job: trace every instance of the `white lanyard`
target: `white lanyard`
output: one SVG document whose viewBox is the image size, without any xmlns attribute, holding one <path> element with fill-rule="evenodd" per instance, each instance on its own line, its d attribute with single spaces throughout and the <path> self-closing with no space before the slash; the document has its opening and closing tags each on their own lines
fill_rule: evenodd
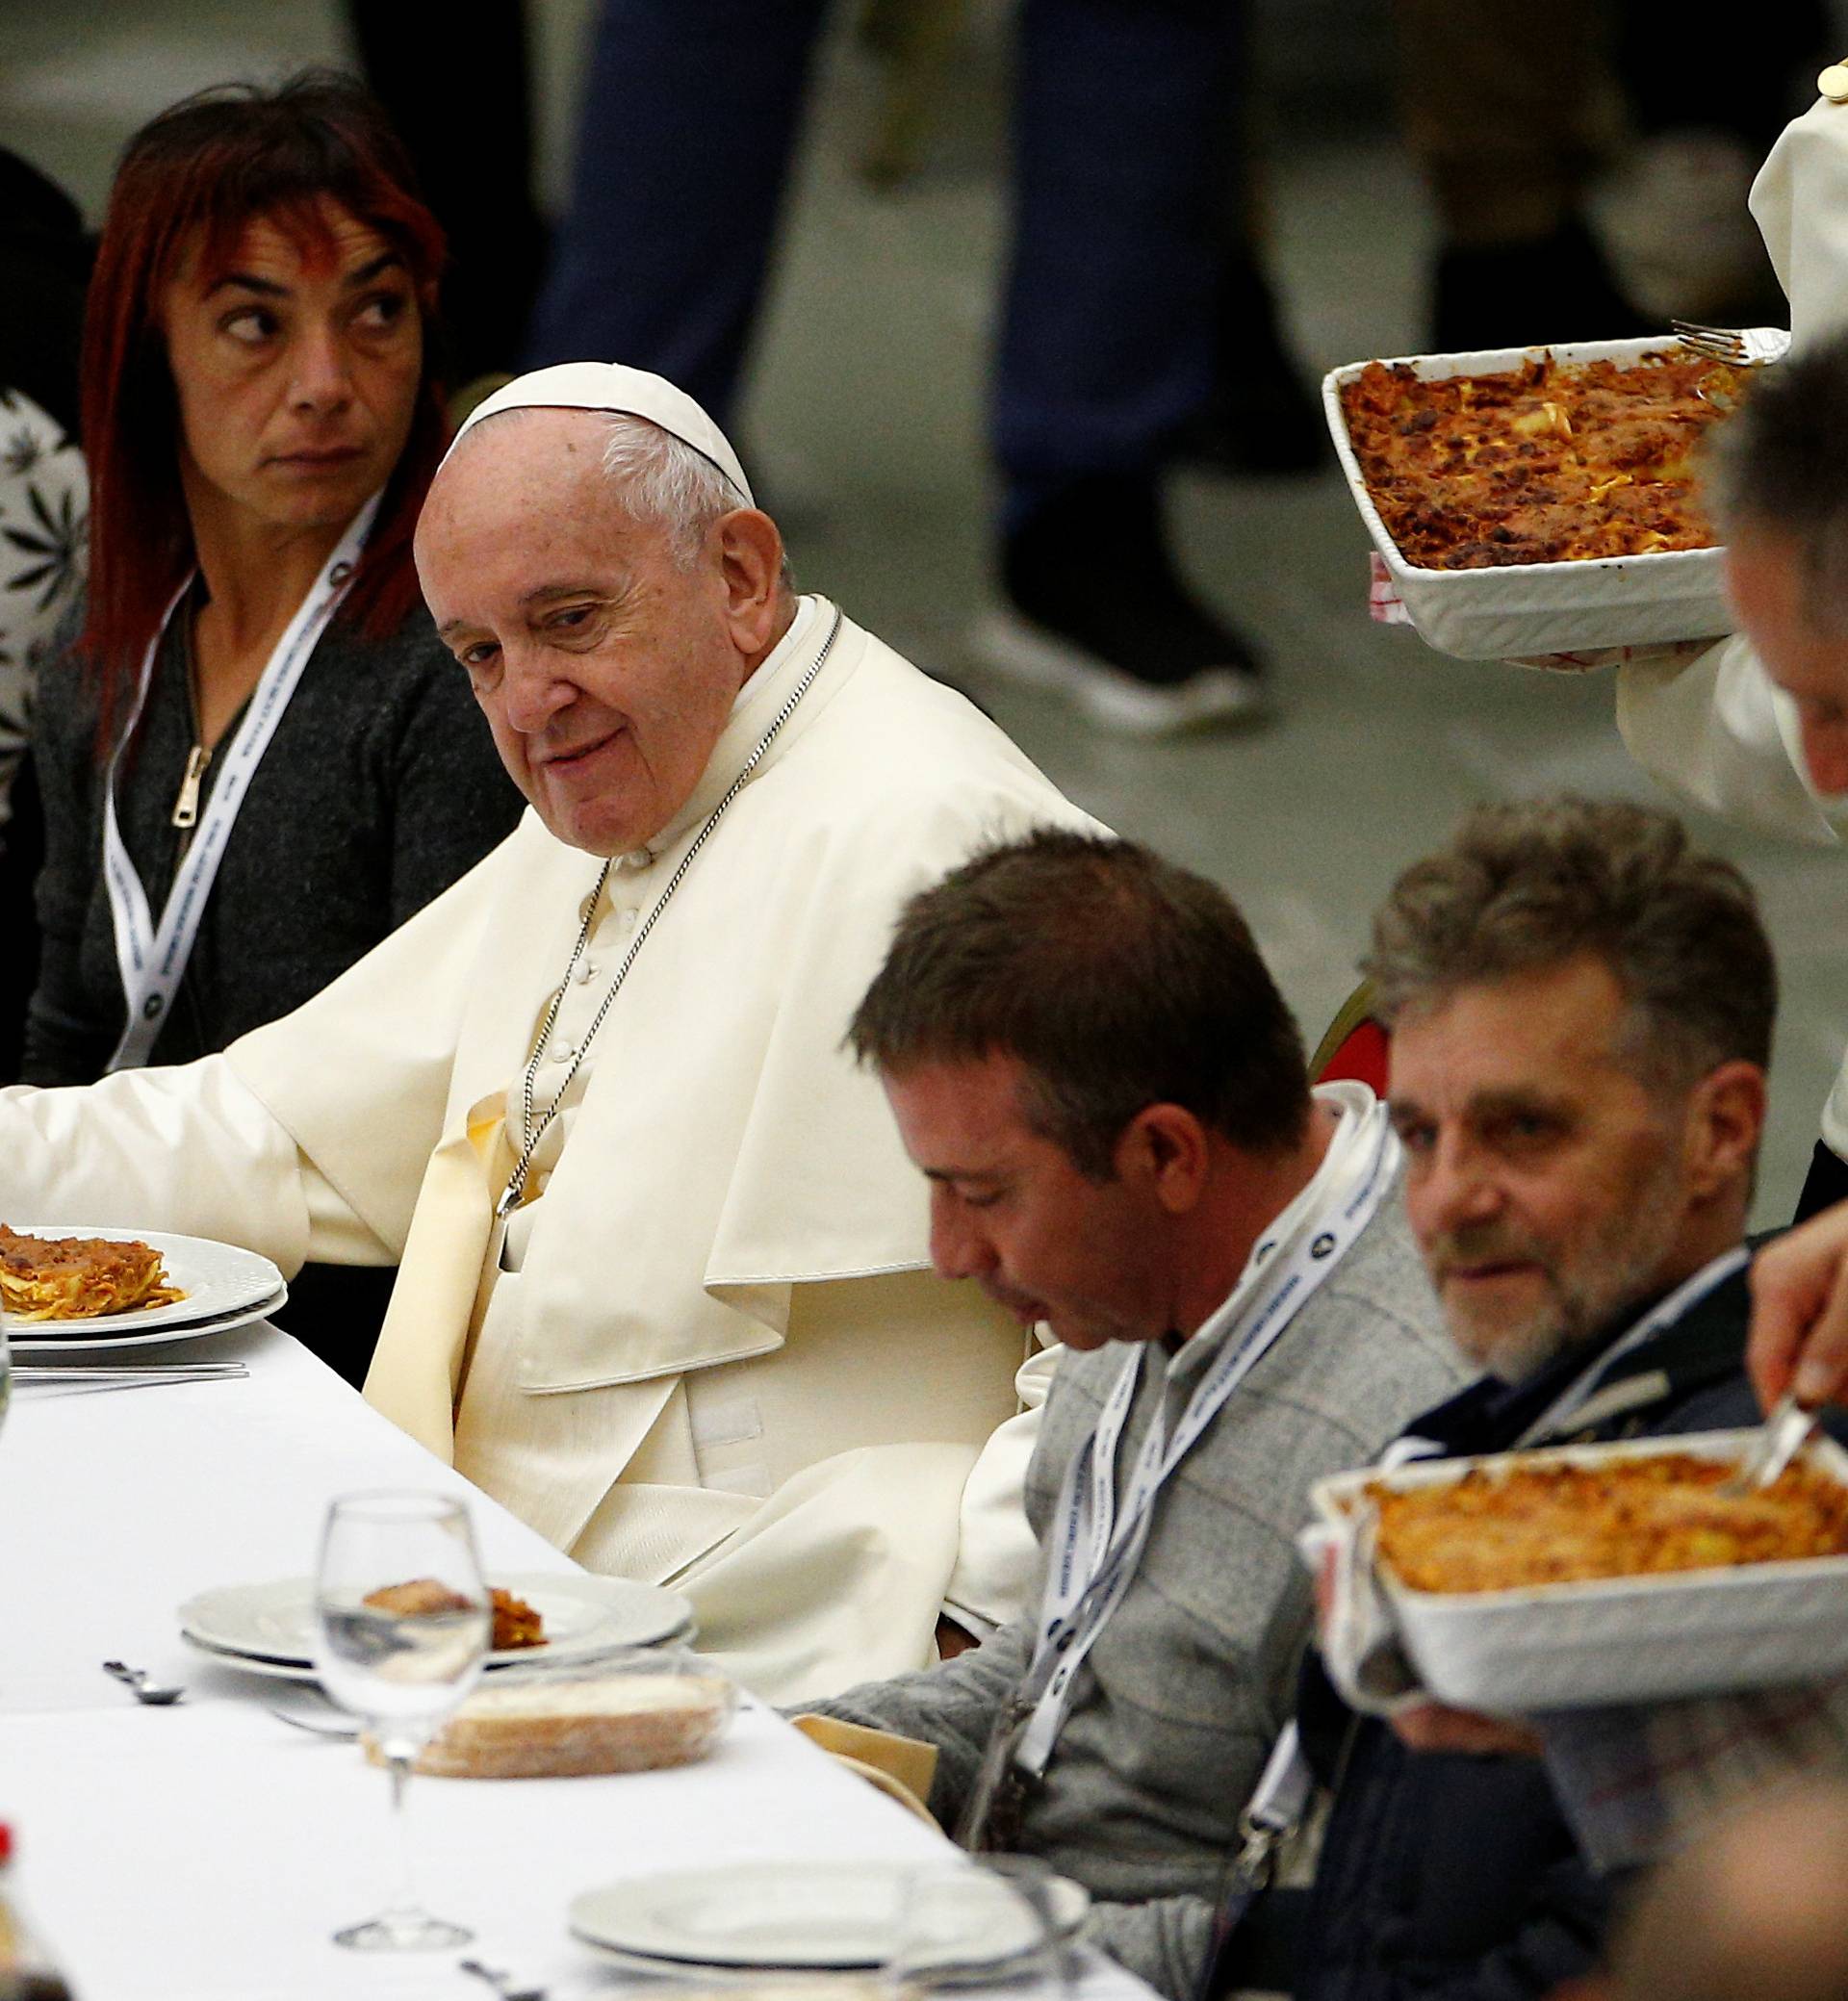
<svg viewBox="0 0 1848 2001">
<path fill-rule="evenodd" d="M 170 603 L 145 655 L 136 697 L 110 764 L 104 797 L 104 864 L 118 966 L 127 1004 L 127 1025 L 107 1068 L 112 1071 L 144 1065 L 186 967 L 230 833 L 251 780 L 292 698 L 309 657 L 347 589 L 379 503 L 377 494 L 360 508 L 273 649 L 233 739 L 221 758 L 210 801 L 172 884 L 156 932 L 145 893 L 120 835 L 115 803 L 116 769 L 137 727 L 167 625 L 193 581 L 190 576 Z"/>
<path fill-rule="evenodd" d="M 1517 1440 L 1515 1449 L 1525 1449 L 1565 1428 L 1588 1402 L 1597 1384 L 1618 1358 L 1636 1348 L 1665 1327 L 1674 1323 L 1698 1300 L 1750 1262 L 1750 1250 L 1742 1244 L 1709 1262 L 1666 1297 L 1588 1368 Z"/>
<path fill-rule="evenodd" d="M 1357 1177 L 1352 1191 L 1330 1216 L 1326 1200 L 1309 1205 L 1284 1233 L 1260 1242 L 1245 1270 L 1266 1270 L 1261 1284 L 1241 1284 L 1192 1339 L 1222 1339 L 1222 1347 L 1193 1394 L 1170 1441 L 1162 1410 L 1153 1415 L 1130 1478 L 1119 1520 L 1114 1500 L 1120 1438 L 1149 1352 L 1142 1345 L 1126 1360 L 1099 1420 L 1069 1464 L 1054 1517 L 1055 1532 L 1033 1662 L 1018 1700 L 1032 1709 L 1015 1753 L 1016 1763 L 1036 1777 L 1044 1771 L 1065 1715 L 1075 1676 L 1131 1581 L 1149 1532 L 1155 1498 L 1248 1372 L 1271 1347 L 1372 1219 L 1394 1179 L 1401 1154 L 1383 1104 L 1346 1113 L 1359 1124 L 1335 1142 Z"/>
</svg>

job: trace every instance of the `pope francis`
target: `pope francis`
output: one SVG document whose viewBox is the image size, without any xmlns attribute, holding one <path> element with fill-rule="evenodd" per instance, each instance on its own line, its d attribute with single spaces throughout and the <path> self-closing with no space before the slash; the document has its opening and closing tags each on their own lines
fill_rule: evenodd
<svg viewBox="0 0 1848 2001">
<path fill-rule="evenodd" d="M 930 1274 L 925 1200 L 879 1095 L 839 1046 L 902 902 L 985 840 L 1083 816 L 963 698 L 927 679 L 822 599 L 793 594 L 775 525 L 756 507 L 730 444 L 695 403 L 655 375 L 577 363 L 521 377 L 474 413 L 434 482 L 416 538 L 424 595 L 532 810 L 500 849 L 311 1003 L 192 1065 L 118 1073 L 84 1090 L 0 1091 L 0 1212 L 196 1233 L 260 1248 L 290 1272 L 307 1259 L 401 1267 L 365 1394 L 376 1406 L 591 1569 L 672 1584 L 694 1599 L 704 1645 L 774 1700 L 798 1701 L 928 1660 L 940 1612 L 979 1631 L 1015 1611 L 1033 1556 L 1018 1501 L 1040 1358 L 1024 1371 L 1020 1333 L 974 1291 Z"/>
</svg>

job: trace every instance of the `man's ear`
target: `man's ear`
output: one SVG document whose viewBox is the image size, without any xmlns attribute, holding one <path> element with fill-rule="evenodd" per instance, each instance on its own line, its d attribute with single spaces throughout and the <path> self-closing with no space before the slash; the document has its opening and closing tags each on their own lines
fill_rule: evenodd
<svg viewBox="0 0 1848 2001">
<path fill-rule="evenodd" d="M 742 654 L 760 654 L 775 643 L 781 598 L 781 573 L 783 552 L 780 533 L 770 516 L 756 508 L 739 508 L 721 516 L 710 530 L 716 546 L 726 596 L 726 612 L 734 643 Z"/>
<path fill-rule="evenodd" d="M 1765 1073 L 1758 1065 L 1735 1059 L 1720 1065 L 1700 1081 L 1689 1098 L 1685 1138 L 1690 1185 L 1697 1197 L 1710 1197 L 1737 1180 L 1750 1182 L 1766 1117 L 1767 1089 Z"/>
<path fill-rule="evenodd" d="M 1179 1105 L 1163 1102 L 1144 1107 L 1122 1131 L 1113 1154 L 1116 1179 L 1146 1185 L 1164 1210 L 1174 1216 L 1190 1212 L 1198 1201 L 1209 1172 L 1210 1151 L 1205 1129 L 1194 1115 Z"/>
</svg>

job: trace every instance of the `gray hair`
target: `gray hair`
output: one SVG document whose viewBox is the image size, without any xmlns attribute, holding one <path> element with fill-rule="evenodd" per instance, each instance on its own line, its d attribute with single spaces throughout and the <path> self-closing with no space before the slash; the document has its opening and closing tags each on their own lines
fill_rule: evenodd
<svg viewBox="0 0 1848 2001">
<path fill-rule="evenodd" d="M 1841 448 L 1848 435 L 1848 331 L 1780 364 L 1758 371 L 1740 408 L 1710 431 L 1704 471 L 1704 496 L 1717 526 L 1726 537 L 1757 531 L 1793 542 L 1805 589 L 1805 609 L 1812 625 L 1825 634 L 1848 630 L 1848 460 Z"/>
<path fill-rule="evenodd" d="M 624 507 L 637 520 L 660 527 L 666 534 L 678 564 L 684 569 L 695 567 L 709 525 L 726 513 L 754 505 L 714 461 L 658 424 L 630 413 L 598 412 L 607 427 L 601 467 L 620 492 Z M 516 406 L 486 419 L 467 436 L 476 436 L 489 425 L 529 415 L 536 406 Z M 778 579 L 783 591 L 794 591 L 794 573 L 785 548 Z"/>
<path fill-rule="evenodd" d="M 1751 886 L 1732 863 L 1694 849 L 1678 818 L 1657 808 L 1569 798 L 1476 808 L 1447 846 L 1401 874 L 1377 915 L 1365 969 L 1374 983 L 1374 1009 L 1387 1024 L 1435 1009 L 1467 987 L 1555 967 L 1589 953 L 1604 960 L 1630 1001 L 1624 1039 L 1626 1065 L 1654 1090 L 1679 1095 L 1722 1063 L 1740 1059 L 1767 1068 L 1777 1002 L 1776 967 Z"/>
</svg>

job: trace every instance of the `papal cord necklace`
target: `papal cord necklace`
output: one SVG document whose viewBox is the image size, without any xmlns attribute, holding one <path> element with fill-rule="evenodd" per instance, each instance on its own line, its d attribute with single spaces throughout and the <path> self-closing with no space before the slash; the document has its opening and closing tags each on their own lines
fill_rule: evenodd
<svg viewBox="0 0 1848 2001">
<path fill-rule="evenodd" d="M 496 1205 L 496 1216 L 503 1219 L 522 1202 L 535 1151 L 562 1107 L 564 1099 L 640 950 L 695 859 L 820 672 L 834 647 L 842 623 L 842 612 L 835 606 L 834 620 L 818 653 L 701 828 L 630 942 L 552 1102 L 534 1124 L 534 1090 L 537 1074 L 566 991 L 586 945 L 599 903 L 613 863 L 605 859 L 588 903 L 563 981 L 553 994 L 524 1075 L 521 1094 L 523 1145 L 513 1171 Z"/>
</svg>

